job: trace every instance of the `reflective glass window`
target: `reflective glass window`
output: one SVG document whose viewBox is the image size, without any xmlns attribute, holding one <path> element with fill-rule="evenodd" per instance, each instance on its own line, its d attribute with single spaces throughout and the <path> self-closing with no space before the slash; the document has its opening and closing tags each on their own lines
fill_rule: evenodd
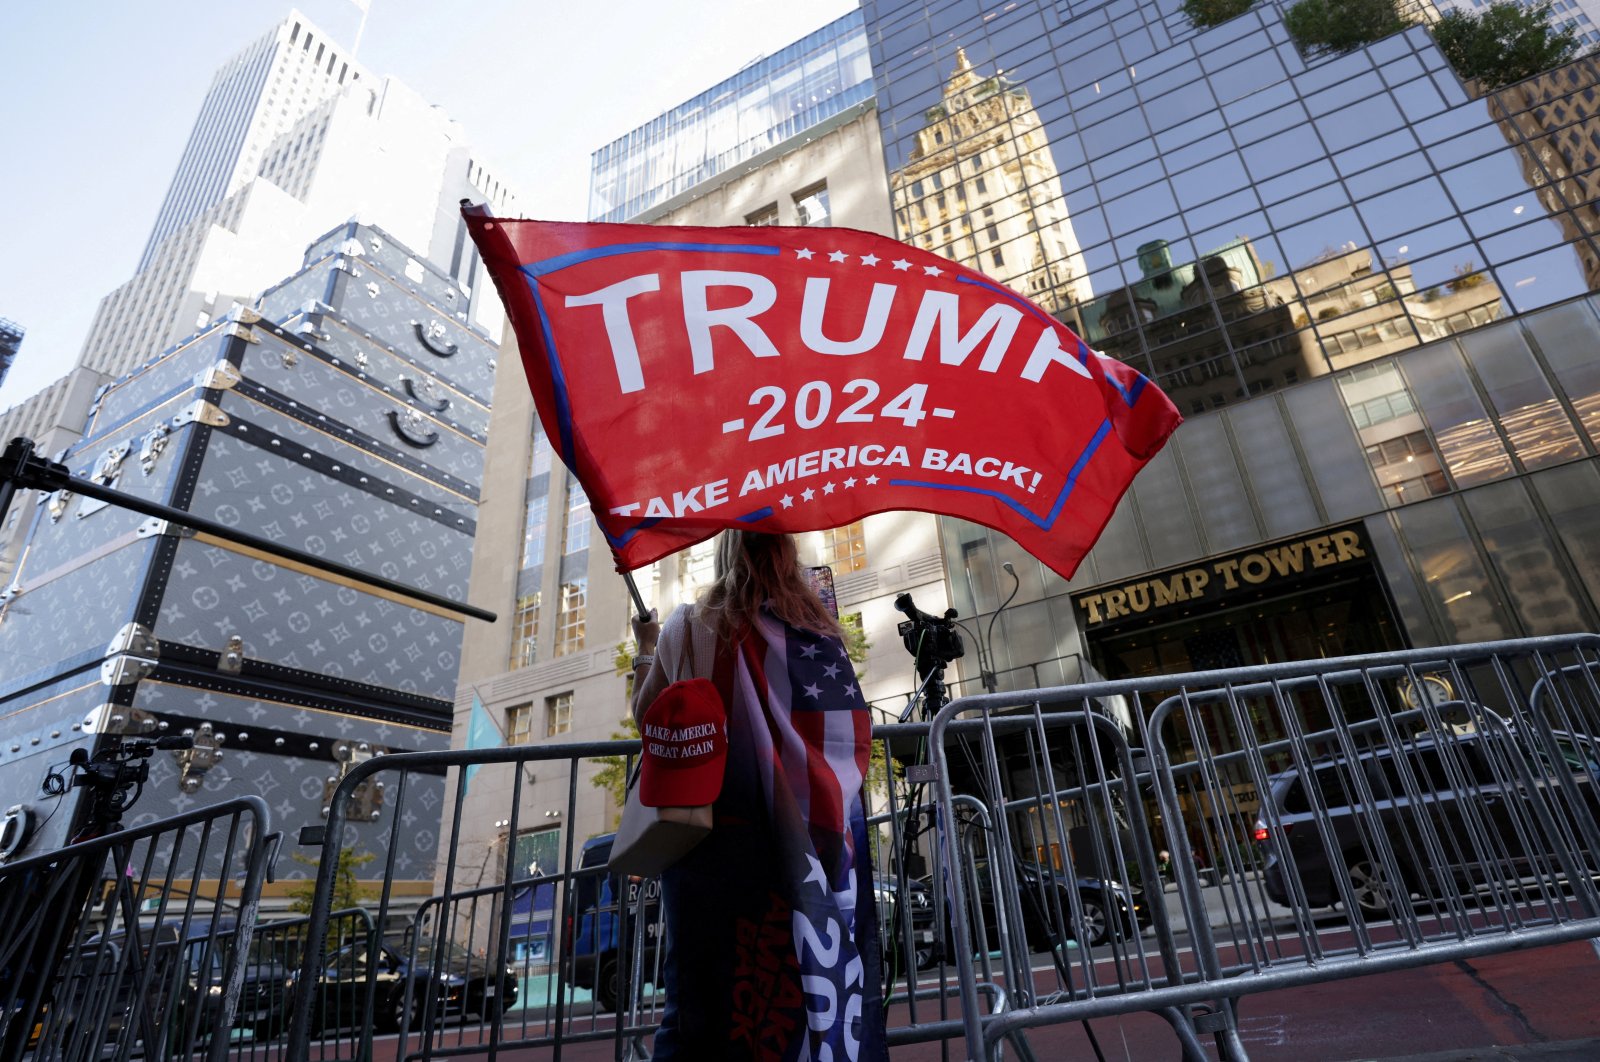
<svg viewBox="0 0 1600 1062">
<path fill-rule="evenodd" d="M 1580 463 L 1536 473 L 1529 481 L 1555 528 L 1568 557 L 1584 586 L 1590 601 L 1600 600 L 1600 536 L 1594 532 L 1600 525 L 1600 471 L 1591 463 Z M 1581 629 L 1593 629 L 1588 622 Z"/>
<path fill-rule="evenodd" d="M 1399 364 L 1432 432 L 1445 465 L 1459 487 L 1472 486 L 1509 475 L 1513 470 L 1511 459 L 1468 374 L 1457 349 L 1451 344 L 1439 344 L 1414 351 Z"/>
<path fill-rule="evenodd" d="M 1411 557 L 1411 567 L 1421 574 L 1423 590 L 1434 612 L 1443 622 L 1445 640 L 1451 643 L 1483 641 L 1515 636 L 1504 606 L 1453 499 L 1441 498 L 1393 511 Z"/>
<path fill-rule="evenodd" d="M 1241 547 L 1260 538 L 1261 534 L 1240 473 L 1240 463 L 1229 441 L 1223 420 L 1214 417 L 1193 420 L 1173 439 L 1180 449 L 1180 459 L 1199 511 L 1204 514 L 1204 530 L 1208 552 L 1220 552 Z M 1234 381 L 1225 379 L 1213 393 L 1221 396 L 1224 403 L 1233 398 Z"/>
<path fill-rule="evenodd" d="M 1145 515 L 1143 530 L 1149 544 L 1151 565 L 1156 568 L 1165 568 L 1191 560 L 1202 554 L 1197 521 L 1189 509 L 1174 450 L 1169 444 L 1134 479 L 1133 491 L 1140 513 Z"/>
<path fill-rule="evenodd" d="M 1592 443 L 1600 443 L 1600 358 L 1595 357 L 1600 348 L 1600 321 L 1589 301 L 1549 308 L 1522 320 Z"/>
<path fill-rule="evenodd" d="M 1578 604 L 1577 595 L 1558 556 L 1559 551 L 1534 508 L 1522 483 L 1514 480 L 1465 492 L 1462 496 L 1483 541 L 1486 553 L 1498 573 L 1526 635 L 1567 633 L 1584 629 L 1584 611 Z"/>
<path fill-rule="evenodd" d="M 1282 537 L 1318 524 L 1319 520 L 1308 482 L 1278 404 L 1275 400 L 1261 400 L 1240 405 L 1227 413 L 1244 463 L 1250 489 L 1261 513 L 1267 538 Z"/>
<path fill-rule="evenodd" d="M 1528 347 L 1520 327 L 1508 322 L 1461 337 L 1461 348 L 1474 369 L 1516 457 L 1530 470 L 1580 457 L 1585 451 L 1573 426 Z"/>
</svg>

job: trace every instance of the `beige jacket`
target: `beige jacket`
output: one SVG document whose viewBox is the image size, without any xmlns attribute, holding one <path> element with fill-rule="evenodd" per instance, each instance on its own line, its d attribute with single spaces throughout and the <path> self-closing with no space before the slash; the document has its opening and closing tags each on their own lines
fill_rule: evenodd
<svg viewBox="0 0 1600 1062">
<path fill-rule="evenodd" d="M 690 678 L 712 678 L 717 645 L 716 631 L 694 617 L 694 606 L 681 604 L 669 616 L 663 625 L 658 640 L 654 662 L 643 679 L 636 684 L 632 706 L 632 712 L 636 725 L 640 724 L 644 711 L 667 686 L 674 682 Z"/>
</svg>

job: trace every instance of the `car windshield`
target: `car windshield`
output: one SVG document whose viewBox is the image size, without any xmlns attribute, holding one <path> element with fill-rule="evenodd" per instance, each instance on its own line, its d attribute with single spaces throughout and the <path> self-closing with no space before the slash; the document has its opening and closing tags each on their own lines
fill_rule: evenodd
<svg viewBox="0 0 1600 1062">
<path fill-rule="evenodd" d="M 474 961 L 474 957 L 462 946 L 448 941 L 444 944 L 442 954 L 446 962 L 462 964 Z M 434 939 L 424 939 L 417 942 L 416 951 L 416 962 L 430 966 L 434 965 L 435 943 Z M 388 941 L 387 946 L 401 961 L 405 960 L 410 953 L 410 943 L 402 941 Z M 480 964 L 486 961 L 481 956 L 475 960 Z"/>
</svg>

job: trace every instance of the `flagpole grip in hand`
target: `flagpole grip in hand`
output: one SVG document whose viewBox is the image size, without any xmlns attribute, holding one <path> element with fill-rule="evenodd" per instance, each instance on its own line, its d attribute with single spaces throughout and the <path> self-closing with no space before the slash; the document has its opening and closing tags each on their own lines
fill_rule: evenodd
<svg viewBox="0 0 1600 1062">
<path fill-rule="evenodd" d="M 640 621 L 647 621 L 651 619 L 651 610 L 645 603 L 633 577 L 631 572 L 621 572 L 637 611 L 637 616 Z"/>
</svg>

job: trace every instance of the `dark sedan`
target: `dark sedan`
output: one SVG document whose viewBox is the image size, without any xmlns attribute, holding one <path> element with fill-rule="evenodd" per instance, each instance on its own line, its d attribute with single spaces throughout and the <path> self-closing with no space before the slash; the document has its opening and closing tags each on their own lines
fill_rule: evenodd
<svg viewBox="0 0 1600 1062">
<path fill-rule="evenodd" d="M 493 1021 L 516 1000 L 519 984 L 513 971 L 449 942 L 437 954 L 433 939 L 417 941 L 414 951 L 408 938 L 386 937 L 374 954 L 365 941 L 333 952 L 313 993 L 313 1026 L 322 1029 L 357 1026 L 365 1020 L 368 981 L 373 985 L 371 1017 L 375 1026 L 388 1032 L 405 1025 L 414 1031 L 423 1027 L 423 1015 L 430 1015 L 428 1025 L 453 1016 Z"/>
<path fill-rule="evenodd" d="M 1115 937 L 1120 939 L 1137 935 L 1150 920 L 1141 889 L 1115 881 L 1083 876 L 1069 877 L 1065 872 L 1020 858 L 1011 863 L 1018 887 L 1025 937 L 1030 950 L 1048 950 L 1069 939 L 1097 947 Z M 987 859 L 975 860 L 979 904 L 988 942 L 992 945 L 998 941 L 998 924 L 991 871 Z M 1072 901 L 1076 895 L 1079 917 L 1075 922 Z"/>
</svg>

